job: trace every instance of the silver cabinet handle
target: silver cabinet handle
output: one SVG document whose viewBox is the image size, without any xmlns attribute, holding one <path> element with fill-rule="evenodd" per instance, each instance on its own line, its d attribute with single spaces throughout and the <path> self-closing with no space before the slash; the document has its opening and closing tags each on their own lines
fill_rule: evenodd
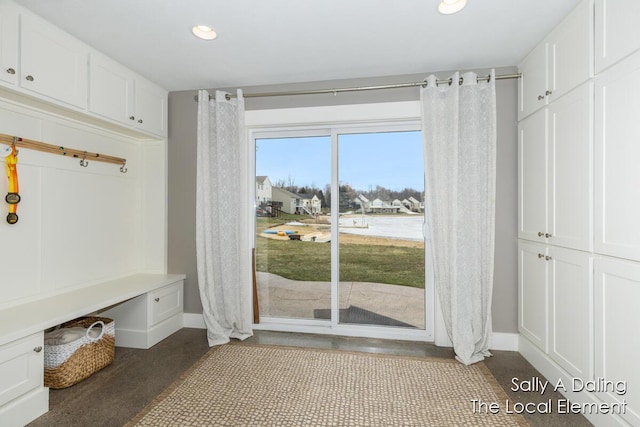
<svg viewBox="0 0 640 427">
<path fill-rule="evenodd" d="M 545 260 L 549 261 L 550 260 L 553 258 L 550 256 L 545 256 Z"/>
<path fill-rule="evenodd" d="M 139 118 L 138 123 L 142 124 L 144 122 L 142 121 L 144 120 L 140 119 Z"/>
<path fill-rule="evenodd" d="M 129 119 L 133 121 L 135 120 L 135 116 L 130 116 Z"/>
<path fill-rule="evenodd" d="M 26 78 L 26 80 L 32 82 L 34 81 L 34 77 L 31 75 L 27 75 Z"/>
<path fill-rule="evenodd" d="M 552 91 L 551 90 L 547 90 L 545 93 L 546 96 L 548 96 L 552 94 Z"/>
<path fill-rule="evenodd" d="M 5 71 L 9 74 L 14 75 L 16 73 L 15 70 L 16 69 L 10 68 L 9 68 Z"/>
<path fill-rule="evenodd" d="M 544 99 L 546 97 L 543 95 L 539 95 L 538 98 L 539 101 Z"/>
<path fill-rule="evenodd" d="M 544 237 L 545 236 L 547 238 L 553 237 L 552 236 L 552 234 L 550 233 L 545 233 Z"/>
<path fill-rule="evenodd" d="M 154 299 L 156 301 L 154 302 L 159 302 L 160 300 L 160 298 L 158 297 Z"/>
<path fill-rule="evenodd" d="M 37 353 L 40 353 L 43 349 L 43 347 L 42 346 L 38 346 L 34 348 L 33 351 Z"/>
</svg>

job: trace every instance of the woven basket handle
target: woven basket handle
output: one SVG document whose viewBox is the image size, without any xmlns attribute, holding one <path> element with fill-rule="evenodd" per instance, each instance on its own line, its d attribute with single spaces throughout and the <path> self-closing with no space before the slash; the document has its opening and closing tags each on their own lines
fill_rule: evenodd
<svg viewBox="0 0 640 427">
<path fill-rule="evenodd" d="M 100 340 L 103 336 L 105 332 L 105 325 L 103 321 L 100 320 L 95 322 L 92 325 L 87 328 L 86 337 L 88 339 L 93 342 Z M 90 331 L 97 325 L 101 325 L 101 330 L 100 334 L 96 337 L 95 338 L 90 336 Z"/>
</svg>

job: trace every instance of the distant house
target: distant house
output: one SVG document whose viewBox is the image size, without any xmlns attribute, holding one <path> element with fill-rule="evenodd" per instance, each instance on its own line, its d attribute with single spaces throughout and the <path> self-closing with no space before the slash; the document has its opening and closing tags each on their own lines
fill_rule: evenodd
<svg viewBox="0 0 640 427">
<path fill-rule="evenodd" d="M 424 210 L 424 202 L 419 201 L 413 197 L 409 197 L 409 199 L 408 199 L 411 204 L 410 209 L 415 212 L 423 212 Z"/>
<path fill-rule="evenodd" d="M 302 212 L 299 213 L 304 213 L 314 215 L 318 215 L 321 211 L 321 200 L 314 194 L 299 194 L 302 206 L 301 207 Z"/>
<path fill-rule="evenodd" d="M 272 185 L 268 177 L 269 176 L 256 176 L 256 190 L 255 188 L 256 204 L 258 206 L 262 206 L 270 204 L 272 200 Z"/>
<path fill-rule="evenodd" d="M 365 212 L 370 212 L 371 204 L 371 203 L 366 197 L 361 194 L 360 194 L 352 202 L 354 206 L 360 209 L 360 208 L 364 208 Z"/>
<path fill-rule="evenodd" d="M 370 207 L 370 211 L 374 213 L 397 213 L 399 209 L 399 206 L 393 206 L 390 202 L 381 200 L 377 198 L 372 201 Z"/>
</svg>

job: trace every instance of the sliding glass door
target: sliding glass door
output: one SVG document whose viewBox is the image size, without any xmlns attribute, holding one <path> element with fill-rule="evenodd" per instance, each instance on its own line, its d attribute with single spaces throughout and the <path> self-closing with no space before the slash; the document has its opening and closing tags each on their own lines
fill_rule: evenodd
<svg viewBox="0 0 640 427">
<path fill-rule="evenodd" d="M 424 197 L 424 173 L 421 132 L 412 126 L 332 128 L 258 132 L 254 133 L 255 151 L 255 273 L 261 323 L 274 326 L 287 325 L 286 330 L 295 330 L 369 336 L 424 335 L 431 313 L 427 313 L 429 295 L 425 289 Z"/>
</svg>

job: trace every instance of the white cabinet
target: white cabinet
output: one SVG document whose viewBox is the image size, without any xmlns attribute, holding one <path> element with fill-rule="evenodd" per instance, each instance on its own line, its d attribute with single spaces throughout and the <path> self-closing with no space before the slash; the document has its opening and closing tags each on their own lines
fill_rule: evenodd
<svg viewBox="0 0 640 427">
<path fill-rule="evenodd" d="M 167 117 L 168 113 L 167 106 L 167 92 L 163 89 L 143 79 L 136 79 L 135 86 L 135 111 L 134 118 L 136 125 L 142 130 L 163 136 L 167 136 Z"/>
<path fill-rule="evenodd" d="M 595 117 L 595 160 L 595 251 L 602 254 L 640 261 L 640 184 L 640 97 L 640 51 L 595 78 L 595 96 L 596 100 Z"/>
<path fill-rule="evenodd" d="M 592 255 L 585 252 L 528 242 L 520 240 L 519 246 L 519 329 L 521 334 L 547 354 L 560 366 L 573 376 L 587 379 L 593 377 L 593 350 Z"/>
<path fill-rule="evenodd" d="M 640 48 L 640 25 L 638 25 L 638 17 L 640 17 L 640 2 L 636 0 L 595 0 L 595 70 L 597 74 Z"/>
<path fill-rule="evenodd" d="M 519 289 L 518 302 L 518 322 L 519 332 L 544 352 L 548 350 L 548 277 L 549 263 L 544 259 L 548 255 L 546 246 L 528 242 L 520 241 L 518 247 L 519 253 L 518 260 L 519 268 L 518 285 Z"/>
<path fill-rule="evenodd" d="M 520 95 L 518 116 L 520 120 L 563 95 L 593 76 L 593 31 L 592 27 L 593 17 L 590 2 L 585 0 L 541 43 L 519 64 L 518 68 L 522 75 L 519 86 Z"/>
<path fill-rule="evenodd" d="M 592 197 L 593 179 L 593 134 L 591 125 L 593 112 L 593 87 L 591 83 L 586 83 L 519 123 L 518 176 L 519 185 L 518 216 L 519 238 L 542 242 L 575 249 L 591 250 L 593 240 Z"/>
<path fill-rule="evenodd" d="M 183 281 L 181 280 L 132 299 L 100 313 L 103 317 L 114 318 L 116 327 L 116 346 L 147 349 L 183 327 Z"/>
<path fill-rule="evenodd" d="M 84 109 L 87 105 L 88 47 L 76 39 L 52 26 L 45 21 L 33 15 L 23 14 L 21 18 L 21 29 L 20 33 L 21 47 L 20 85 L 26 89 L 67 104 Z"/>
<path fill-rule="evenodd" d="M 549 247 L 548 254 L 544 261 L 549 262 L 549 354 L 552 359 L 574 378 L 580 378 L 587 380 L 593 378 L 593 353 L 594 349 L 593 330 L 593 281 L 592 277 L 593 265 L 593 258 L 590 253 L 555 247 Z"/>
<path fill-rule="evenodd" d="M 146 132 L 166 137 L 167 131 L 167 91 L 151 83 L 110 59 L 98 53 L 92 53 L 90 57 L 89 76 L 89 110 L 94 113 Z"/>
<path fill-rule="evenodd" d="M 10 4 L 0 3 L 0 80 L 12 84 L 17 83 L 17 76 L 19 65 L 18 47 L 19 43 L 18 39 L 19 17 L 17 9 Z"/>
<path fill-rule="evenodd" d="M 132 72 L 109 58 L 96 52 L 91 52 L 89 62 L 89 102 L 88 107 L 91 112 L 120 122 L 129 124 L 130 118 L 133 114 L 133 102 L 134 80 Z"/>
<path fill-rule="evenodd" d="M 47 390 L 43 385 L 43 377 L 44 365 L 43 348 L 44 334 L 40 332 L 0 346 L 0 421 L 3 426 L 22 426 L 46 412 L 48 408 L 48 395 Z"/>
<path fill-rule="evenodd" d="M 607 391 L 595 393 L 602 401 L 612 403 L 626 401 L 628 405 L 626 413 L 620 415 L 631 425 L 640 426 L 640 371 L 637 367 L 640 350 L 640 336 L 637 332 L 637 328 L 640 323 L 640 312 L 636 303 L 640 300 L 640 264 L 607 257 L 597 257 L 594 262 L 595 286 L 595 377 L 615 382 L 624 381 L 625 393 L 618 393 L 610 386 Z"/>
</svg>

